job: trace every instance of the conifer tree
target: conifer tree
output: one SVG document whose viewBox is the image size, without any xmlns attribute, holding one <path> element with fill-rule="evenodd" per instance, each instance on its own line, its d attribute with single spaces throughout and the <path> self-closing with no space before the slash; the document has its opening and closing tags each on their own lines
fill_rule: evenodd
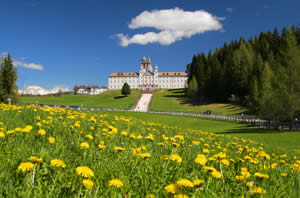
<svg viewBox="0 0 300 198">
<path fill-rule="evenodd" d="M 2 65 L 1 64 L 0 75 L 0 90 L 1 90 L 0 94 L 0 98 L 1 102 L 6 102 L 7 104 L 9 97 L 12 103 L 16 103 L 17 101 L 18 92 L 18 88 L 16 84 L 17 77 L 17 73 L 13 65 L 13 63 L 10 54 L 8 54 L 8 56 L 4 58 L 4 61 Z"/>
<path fill-rule="evenodd" d="M 127 96 L 131 94 L 130 86 L 125 82 L 122 87 L 121 92 L 121 94 Z"/>
</svg>

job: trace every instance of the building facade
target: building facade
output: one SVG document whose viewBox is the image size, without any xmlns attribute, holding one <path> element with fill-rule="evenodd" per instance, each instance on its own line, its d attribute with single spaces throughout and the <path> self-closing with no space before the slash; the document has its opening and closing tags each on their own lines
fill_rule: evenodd
<svg viewBox="0 0 300 198">
<path fill-rule="evenodd" d="M 152 90 L 160 88 L 174 89 L 177 88 L 185 88 L 187 81 L 187 74 L 184 72 L 158 72 L 158 67 L 156 63 L 155 68 L 153 72 L 152 64 L 150 58 L 147 60 L 145 56 L 143 56 L 139 72 L 123 72 L 113 73 L 109 75 L 108 82 L 108 89 L 121 89 L 125 82 L 129 84 L 130 88 L 145 90 Z"/>
<path fill-rule="evenodd" d="M 103 86 L 100 89 L 99 87 L 94 85 L 88 86 L 77 86 L 77 84 L 74 88 L 74 92 L 75 90 L 77 94 L 86 95 L 95 95 L 100 94 L 107 90 L 107 87 Z"/>
</svg>

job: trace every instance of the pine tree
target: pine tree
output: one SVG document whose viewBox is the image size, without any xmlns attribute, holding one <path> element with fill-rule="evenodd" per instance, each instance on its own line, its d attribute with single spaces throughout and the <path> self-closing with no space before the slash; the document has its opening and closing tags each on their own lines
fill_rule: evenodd
<svg viewBox="0 0 300 198">
<path fill-rule="evenodd" d="M 124 83 L 121 90 L 121 94 L 127 96 L 131 94 L 130 86 L 126 83 Z"/>
<path fill-rule="evenodd" d="M 0 86 L 0 90 L 1 90 L 0 94 L 0 98 L 1 102 L 5 102 L 5 104 L 8 100 L 9 97 L 12 103 L 16 103 L 17 102 L 18 92 L 18 88 L 16 84 L 17 77 L 17 73 L 13 65 L 13 63 L 10 54 L 8 54 L 7 58 L 6 56 L 0 70 L 0 81 L 1 79 Z"/>
<path fill-rule="evenodd" d="M 188 97 L 193 98 L 193 97 L 197 96 L 199 90 L 198 89 L 198 84 L 197 80 L 195 76 L 192 76 L 192 78 L 189 83 L 188 86 L 186 94 Z"/>
</svg>

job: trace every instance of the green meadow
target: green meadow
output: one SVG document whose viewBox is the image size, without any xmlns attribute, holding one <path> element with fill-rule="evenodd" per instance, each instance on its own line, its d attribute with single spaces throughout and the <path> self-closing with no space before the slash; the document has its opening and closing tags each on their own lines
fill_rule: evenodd
<svg viewBox="0 0 300 198">
<path fill-rule="evenodd" d="M 135 105 L 138 100 L 140 95 L 140 91 L 135 90 L 131 90 L 131 95 L 127 97 L 122 96 L 120 90 L 110 90 L 98 95 L 72 95 L 50 96 L 24 96 L 20 97 L 20 103 L 23 104 L 35 104 L 35 103 L 51 105 L 57 105 L 74 106 L 93 107 L 113 108 L 122 109 L 129 109 L 135 106 Z"/>
<path fill-rule="evenodd" d="M 185 96 L 184 89 L 160 89 L 155 91 L 152 99 L 152 103 L 151 110 L 153 111 L 157 111 L 180 112 L 185 112 L 202 113 L 206 110 L 210 110 L 214 114 L 231 115 L 243 113 L 247 110 L 246 109 L 237 105 L 229 104 L 212 103 L 204 104 L 199 103 L 197 100 L 188 98 Z"/>
</svg>

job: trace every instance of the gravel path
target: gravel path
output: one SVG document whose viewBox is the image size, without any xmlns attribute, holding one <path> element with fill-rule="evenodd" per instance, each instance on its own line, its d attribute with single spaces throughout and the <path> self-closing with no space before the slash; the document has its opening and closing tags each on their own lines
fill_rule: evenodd
<svg viewBox="0 0 300 198">
<path fill-rule="evenodd" d="M 152 96 L 152 94 L 146 93 L 144 95 L 143 93 L 136 107 L 133 111 L 146 112 L 148 111 L 149 104 L 151 100 Z"/>
</svg>

